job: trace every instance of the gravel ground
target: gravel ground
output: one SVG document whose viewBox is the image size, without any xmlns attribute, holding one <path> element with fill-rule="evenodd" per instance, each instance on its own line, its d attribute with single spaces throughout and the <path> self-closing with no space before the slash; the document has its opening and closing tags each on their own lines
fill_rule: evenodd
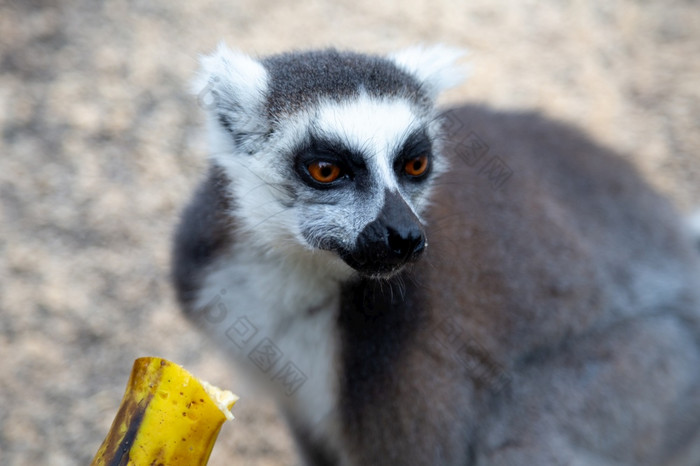
<svg viewBox="0 0 700 466">
<path fill-rule="evenodd" d="M 503 2 L 397 1 L 283 2 L 245 0 L 181 2 L 174 1 L 0 0 L 0 372 L 0 465 L 87 464 L 105 435 L 116 410 L 134 358 L 154 354 L 182 363 L 204 379 L 237 390 L 243 397 L 235 412 L 238 420 L 224 427 L 210 464 L 281 465 L 296 464 L 291 441 L 269 401 L 259 398 L 232 372 L 224 357 L 179 315 L 168 280 L 169 242 L 178 213 L 202 173 L 206 153 L 198 103 L 187 91 L 199 53 L 211 51 L 219 40 L 254 54 L 328 45 L 382 52 L 421 42 L 441 42 L 470 48 L 473 76 L 469 82 L 446 96 L 445 102 L 468 100 L 506 109 L 538 109 L 553 118 L 572 123 L 632 160 L 684 212 L 700 205 L 700 13 L 695 1 L 541 1 Z"/>
</svg>

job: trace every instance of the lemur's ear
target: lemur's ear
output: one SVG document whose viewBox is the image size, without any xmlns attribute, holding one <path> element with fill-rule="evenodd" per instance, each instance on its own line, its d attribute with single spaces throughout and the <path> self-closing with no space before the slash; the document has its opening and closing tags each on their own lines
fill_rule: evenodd
<svg viewBox="0 0 700 466">
<path fill-rule="evenodd" d="M 222 42 L 213 54 L 201 57 L 201 68 L 193 84 L 193 91 L 197 94 L 200 105 L 206 109 L 215 122 L 232 135 L 236 143 L 241 143 L 241 139 L 265 131 L 264 103 L 267 86 L 267 72 L 261 63 L 247 55 L 231 50 Z"/>
<path fill-rule="evenodd" d="M 466 50 L 446 46 L 438 44 L 431 46 L 424 46 L 420 45 L 401 50 L 389 55 L 389 58 L 402 68 L 415 76 L 421 81 L 432 98 L 436 97 L 443 91 L 459 84 L 467 77 L 468 73 L 467 67 L 456 62 L 466 54 Z"/>
</svg>

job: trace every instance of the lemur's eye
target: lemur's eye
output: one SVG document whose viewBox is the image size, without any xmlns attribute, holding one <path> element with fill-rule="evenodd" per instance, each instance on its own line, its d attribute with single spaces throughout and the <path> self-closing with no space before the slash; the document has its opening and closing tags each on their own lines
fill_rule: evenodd
<svg viewBox="0 0 700 466">
<path fill-rule="evenodd" d="M 338 179 L 342 173 L 341 169 L 338 165 L 325 161 L 316 161 L 309 164 L 307 167 L 309 173 L 314 180 L 321 183 L 330 183 Z"/>
<path fill-rule="evenodd" d="M 425 154 L 420 156 L 416 157 L 409 160 L 405 163 L 404 168 L 405 172 L 409 175 L 414 177 L 418 177 L 424 174 L 428 167 L 428 158 Z"/>
</svg>

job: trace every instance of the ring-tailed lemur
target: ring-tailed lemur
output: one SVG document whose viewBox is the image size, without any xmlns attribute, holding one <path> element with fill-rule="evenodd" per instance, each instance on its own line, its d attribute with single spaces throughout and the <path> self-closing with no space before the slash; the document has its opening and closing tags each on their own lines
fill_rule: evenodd
<svg viewBox="0 0 700 466">
<path fill-rule="evenodd" d="M 700 428 L 699 269 L 696 254 L 667 203 L 651 191 L 629 166 L 571 129 L 530 113 L 500 113 L 470 105 L 439 115 L 433 105 L 438 93 L 459 81 L 458 52 L 444 47 L 414 48 L 386 57 L 328 50 L 282 54 L 258 60 L 222 47 L 203 60 L 198 89 L 206 97 L 211 151 L 210 171 L 181 220 L 174 247 L 174 278 L 178 297 L 188 314 L 215 335 L 274 394 L 291 427 L 306 463 L 314 465 L 700 465 L 697 437 Z"/>
</svg>

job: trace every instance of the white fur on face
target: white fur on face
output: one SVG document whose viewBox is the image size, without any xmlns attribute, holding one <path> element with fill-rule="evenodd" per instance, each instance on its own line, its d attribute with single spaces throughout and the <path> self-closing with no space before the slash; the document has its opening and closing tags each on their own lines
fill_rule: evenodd
<svg viewBox="0 0 700 466">
<path fill-rule="evenodd" d="M 333 254 L 318 250 L 319 245 L 331 239 L 352 249 L 360 232 L 377 217 L 383 205 L 386 190 L 399 192 L 419 218 L 428 193 L 428 186 L 409 197 L 405 195 L 394 171 L 394 159 L 407 138 L 413 132 L 426 127 L 430 134 L 435 130 L 432 117 L 423 110 L 414 108 L 409 101 L 397 98 L 376 99 L 364 94 L 355 99 L 341 102 L 325 101 L 306 112 L 291 116 L 279 122 L 277 130 L 266 142 L 264 149 L 252 154 L 242 153 L 229 143 L 226 147 L 226 132 L 220 129 L 213 134 L 222 142 L 217 146 L 223 150 L 213 155 L 218 164 L 225 168 L 232 181 L 231 189 L 235 202 L 235 215 L 238 227 L 248 232 L 251 241 L 263 250 L 297 258 L 305 251 L 326 257 L 334 273 L 347 274 L 346 265 Z M 346 148 L 363 155 L 370 178 L 370 185 L 362 192 L 349 186 L 336 190 L 318 190 L 306 185 L 293 171 L 295 149 L 312 135 L 316 138 L 339 142 Z"/>
<path fill-rule="evenodd" d="M 221 45 L 215 52 L 201 60 L 202 68 L 195 87 L 200 97 L 210 95 L 214 102 L 207 107 L 211 154 L 216 163 L 224 168 L 232 181 L 230 189 L 235 202 L 233 216 L 238 227 L 249 233 L 252 244 L 267 252 L 296 256 L 303 250 L 315 249 L 329 238 L 350 248 L 364 227 L 376 218 L 383 205 L 385 190 L 398 191 L 418 217 L 428 205 L 428 184 L 422 189 L 403 190 L 394 173 L 393 158 L 401 144 L 412 131 L 424 126 L 433 139 L 437 134 L 436 122 L 427 110 L 413 107 L 409 101 L 396 97 L 376 98 L 363 93 L 356 98 L 343 101 L 324 101 L 294 115 L 280 115 L 277 122 L 269 122 L 265 107 L 269 75 L 259 61 Z M 351 190 L 337 191 L 330 200 L 327 195 L 305 185 L 292 170 L 294 149 L 311 135 L 342 142 L 365 157 L 365 163 L 371 174 L 371 190 L 362 197 Z M 394 54 L 390 59 L 418 78 L 432 95 L 457 82 L 462 76 L 454 62 L 462 53 L 458 50 L 436 45 L 432 48 L 416 47 Z M 443 167 L 436 156 L 433 171 L 436 175 Z"/>
<path fill-rule="evenodd" d="M 366 184 L 361 192 L 358 188 L 345 188 L 333 194 L 333 203 L 314 202 L 314 198 L 330 197 L 325 193 L 310 193 L 308 200 L 303 193 L 300 197 L 302 213 L 299 217 L 303 238 L 312 246 L 330 238 L 352 250 L 358 236 L 367 225 L 376 219 L 384 205 L 384 198 L 387 191 L 398 192 L 418 217 L 420 211 L 418 198 L 428 195 L 428 182 L 421 188 L 412 187 L 413 196 L 406 196 L 394 168 L 395 158 L 409 136 L 414 132 L 426 128 L 431 131 L 431 120 L 424 110 L 416 108 L 408 101 L 398 98 L 374 98 L 362 93 L 357 99 L 339 102 L 329 101 L 323 102 L 309 117 L 310 132 L 316 138 L 337 142 L 354 153 L 361 154 L 369 174 L 369 188 Z M 417 189 L 421 195 L 414 195 Z"/>
<path fill-rule="evenodd" d="M 396 178 L 392 166 L 395 153 L 412 131 L 420 129 L 420 121 L 406 100 L 395 99 L 373 99 L 365 94 L 355 100 L 340 102 L 325 102 L 316 112 L 313 124 L 319 135 L 341 141 L 348 147 L 364 154 L 367 165 L 375 176 L 378 187 L 382 192 L 387 189 L 394 192 L 397 188 Z"/>
</svg>

